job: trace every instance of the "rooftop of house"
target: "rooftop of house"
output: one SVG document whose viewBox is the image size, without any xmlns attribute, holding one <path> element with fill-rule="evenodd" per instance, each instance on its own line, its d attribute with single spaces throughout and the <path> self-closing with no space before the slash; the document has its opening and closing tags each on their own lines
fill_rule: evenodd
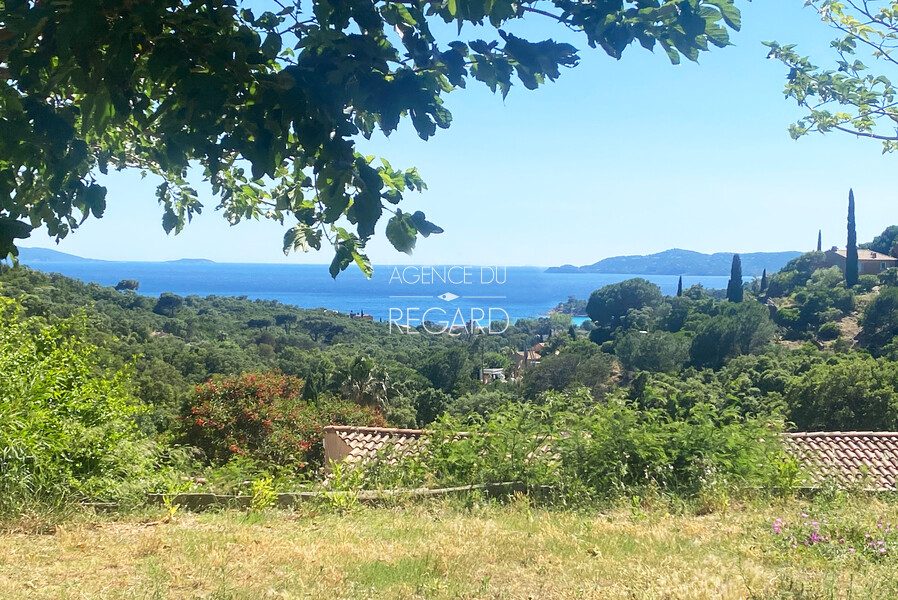
<svg viewBox="0 0 898 600">
<path fill-rule="evenodd" d="M 833 478 L 843 484 L 854 485 L 873 490 L 894 490 L 898 479 L 898 432 L 851 432 L 810 432 L 786 434 L 787 448 L 797 459 L 810 476 L 812 485 L 821 483 L 824 479 Z"/>
<path fill-rule="evenodd" d="M 859 260 L 883 261 L 888 262 L 898 262 L 898 258 L 896 258 L 880 252 L 876 252 L 868 249 L 863 249 L 859 248 L 857 251 Z M 847 249 L 836 249 L 830 251 L 844 258 L 847 256 Z"/>
<path fill-rule="evenodd" d="M 339 455 L 341 460 L 345 460 L 352 463 L 368 460 L 372 458 L 383 449 L 390 447 L 395 451 L 401 453 L 409 450 L 423 434 L 423 430 L 417 429 L 409 429 L 345 426 L 336 426 L 332 425 L 324 427 L 325 441 L 327 446 L 329 436 L 335 436 L 344 446 L 342 448 L 326 449 L 327 456 L 333 459 Z M 332 450 L 338 454 L 331 455 Z"/>
<path fill-rule="evenodd" d="M 798 461 L 800 466 L 810 477 L 809 485 L 816 486 L 831 478 L 843 485 L 857 486 L 871 490 L 894 490 L 898 481 L 898 432 L 850 432 L 802 432 L 785 434 L 787 449 Z M 345 426 L 328 426 L 324 429 L 325 440 L 334 435 L 341 445 L 337 454 L 332 454 L 326 448 L 329 458 L 354 463 L 372 459 L 381 451 L 390 448 L 397 454 L 413 451 L 415 445 L 426 431 L 419 429 L 405 429 Z"/>
</svg>

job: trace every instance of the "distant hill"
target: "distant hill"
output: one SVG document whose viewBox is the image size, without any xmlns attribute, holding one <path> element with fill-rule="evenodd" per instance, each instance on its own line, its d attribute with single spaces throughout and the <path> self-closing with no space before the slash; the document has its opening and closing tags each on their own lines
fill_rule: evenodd
<svg viewBox="0 0 898 600">
<path fill-rule="evenodd" d="M 188 264 L 215 264 L 215 262 L 209 259 L 195 258 L 181 258 L 183 259 L 170 260 L 165 262 L 169 263 Z"/>
<path fill-rule="evenodd" d="M 118 262 L 87 258 L 50 249 L 40 248 L 33 248 L 19 247 L 19 259 L 22 264 L 56 263 Z M 168 263 L 189 264 L 214 264 L 213 260 L 198 258 L 184 258 L 182 259 L 163 261 Z"/>
<path fill-rule="evenodd" d="M 78 256 L 50 249 L 19 247 L 19 261 L 26 264 L 53 262 L 107 262 L 101 260 L 85 258 Z"/>
<path fill-rule="evenodd" d="M 671 275 L 729 275 L 734 252 L 724 252 L 707 254 L 681 249 L 671 249 L 654 254 L 611 257 L 592 264 L 579 267 L 568 265 L 546 269 L 550 273 L 597 273 L 620 274 Z M 740 253 L 743 276 L 760 275 L 764 268 L 769 273 L 777 272 L 790 260 L 803 253 L 795 251 L 774 252 Z"/>
</svg>

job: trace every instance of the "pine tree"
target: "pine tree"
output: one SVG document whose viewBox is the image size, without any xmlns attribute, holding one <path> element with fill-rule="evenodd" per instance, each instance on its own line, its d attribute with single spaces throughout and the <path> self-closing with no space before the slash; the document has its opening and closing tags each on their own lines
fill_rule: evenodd
<svg viewBox="0 0 898 600">
<path fill-rule="evenodd" d="M 816 252 L 821 252 L 822 250 L 822 230 L 818 230 L 818 236 Z"/>
<path fill-rule="evenodd" d="M 847 236 L 846 257 L 845 274 L 846 286 L 851 287 L 857 284 L 858 280 L 858 257 L 856 231 L 855 212 L 855 205 L 853 189 L 849 190 L 849 198 L 847 224 Z"/>
<path fill-rule="evenodd" d="M 680 276 L 678 281 L 678 285 L 676 295 L 677 297 L 681 297 L 683 293 L 683 287 L 682 276 Z"/>
<path fill-rule="evenodd" d="M 731 269 L 731 276 L 727 288 L 727 299 L 731 302 L 741 302 L 743 299 L 743 285 L 742 276 L 741 259 L 739 255 L 734 254 Z"/>
<path fill-rule="evenodd" d="M 762 277 L 760 283 L 760 291 L 763 293 L 767 288 L 768 283 L 767 280 L 766 270 L 765 268 L 762 272 Z"/>
</svg>

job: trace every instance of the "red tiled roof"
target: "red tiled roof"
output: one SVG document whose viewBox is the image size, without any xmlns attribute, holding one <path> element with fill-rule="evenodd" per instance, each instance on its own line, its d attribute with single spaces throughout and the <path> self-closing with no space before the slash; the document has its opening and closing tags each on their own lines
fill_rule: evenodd
<svg viewBox="0 0 898 600">
<path fill-rule="evenodd" d="M 879 490 L 894 490 L 898 481 L 898 432 L 801 432 L 785 434 L 787 450 L 794 456 L 810 477 L 809 485 L 818 485 L 825 479 L 832 478 L 844 485 L 859 485 L 866 489 Z M 410 452 L 424 434 L 424 430 L 346 426 L 326 426 L 324 430 L 327 456 L 333 460 L 343 460 L 352 463 L 373 459 L 381 450 L 389 448 L 398 453 Z M 335 438 L 339 441 L 330 448 L 327 440 Z M 548 451 L 548 447 L 540 450 Z"/>
<path fill-rule="evenodd" d="M 895 490 L 898 479 L 898 432 L 806 432 L 786 434 L 787 448 L 798 460 L 810 475 L 812 484 L 818 484 L 826 478 L 833 478 L 844 484 L 859 485 L 866 489 L 879 490 Z"/>
<path fill-rule="evenodd" d="M 894 262 L 898 261 L 898 258 L 893 257 L 888 254 L 873 251 L 868 249 L 858 248 L 857 251 L 859 260 L 890 262 Z M 844 258 L 847 257 L 847 249 L 838 249 L 834 252 Z"/>
<path fill-rule="evenodd" d="M 323 429 L 325 434 L 335 434 L 345 446 L 340 453 L 346 457 L 341 459 L 352 463 L 370 459 L 383 449 L 392 446 L 394 452 L 401 453 L 407 452 L 418 440 L 424 431 L 416 429 L 407 429 L 343 426 L 327 426 Z"/>
</svg>

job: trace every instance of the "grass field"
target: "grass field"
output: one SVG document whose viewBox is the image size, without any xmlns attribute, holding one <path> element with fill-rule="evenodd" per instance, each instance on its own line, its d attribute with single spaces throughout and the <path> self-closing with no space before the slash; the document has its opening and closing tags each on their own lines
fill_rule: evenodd
<svg viewBox="0 0 898 600">
<path fill-rule="evenodd" d="M 297 511 L 180 513 L 167 522 L 161 512 L 120 517 L 79 515 L 37 534 L 26 519 L 0 535 L 0 598 L 70 599 L 167 598 L 247 599 L 264 598 L 466 598 L 551 599 L 560 598 L 658 599 L 743 598 L 868 598 L 882 600 L 898 597 L 898 536 L 891 527 L 898 524 L 898 505 L 881 499 L 849 498 L 829 503 L 795 501 L 732 506 L 726 512 L 702 515 L 672 509 L 670 503 L 635 501 L 631 505 L 600 511 L 542 509 L 521 498 L 508 504 L 433 502 L 394 507 L 304 507 Z"/>
</svg>

